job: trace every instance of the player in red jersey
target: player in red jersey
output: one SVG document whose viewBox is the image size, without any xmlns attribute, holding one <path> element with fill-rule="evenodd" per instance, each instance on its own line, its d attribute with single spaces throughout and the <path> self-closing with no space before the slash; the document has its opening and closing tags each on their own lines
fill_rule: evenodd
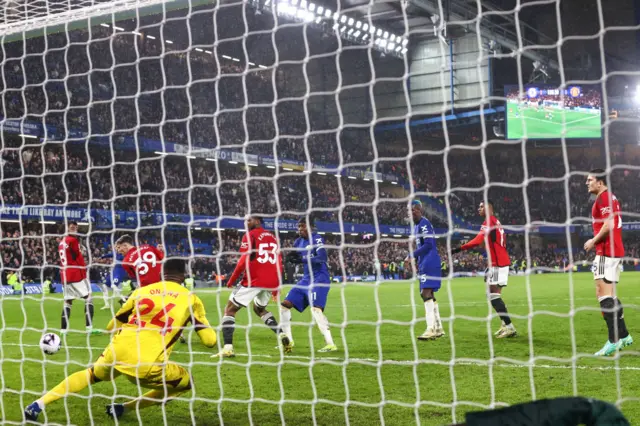
<svg viewBox="0 0 640 426">
<path fill-rule="evenodd" d="M 243 238 L 240 249 L 241 256 L 236 267 L 226 285 L 231 288 L 240 275 L 244 273 L 241 283 L 231 294 L 222 319 L 222 329 L 224 344 L 222 351 L 213 357 L 231 357 L 235 356 L 233 348 L 233 337 L 235 326 L 235 316 L 240 309 L 247 306 L 253 300 L 253 309 L 256 315 L 270 328 L 274 331 L 279 338 L 285 352 L 291 352 L 291 342 L 279 326 L 274 315 L 265 309 L 271 298 L 272 293 L 279 288 L 282 274 L 282 260 L 277 239 L 262 227 L 263 219 L 254 215 L 249 217 L 246 223 L 248 231 Z"/>
<path fill-rule="evenodd" d="M 589 193 L 596 196 L 592 209 L 592 216 L 594 237 L 584 244 L 584 249 L 588 252 L 595 249 L 596 255 L 592 268 L 596 285 L 596 293 L 608 330 L 608 340 L 602 349 L 595 354 L 599 356 L 608 356 L 623 348 L 632 344 L 633 340 L 627 329 L 624 317 L 622 304 L 616 293 L 616 285 L 619 280 L 623 257 L 625 253 L 622 238 L 622 223 L 620 201 L 608 189 L 606 185 L 606 175 L 604 169 L 594 169 L 589 174 L 586 182 Z"/>
<path fill-rule="evenodd" d="M 133 279 L 137 280 L 139 286 L 142 287 L 162 281 L 162 261 L 164 257 L 163 247 L 161 245 L 157 248 L 151 245 L 144 244 L 138 247 L 134 246 L 134 241 L 132 237 L 128 235 L 124 235 L 116 241 L 115 245 L 116 251 L 124 256 L 123 262 L 123 266 L 128 275 Z"/>
<path fill-rule="evenodd" d="M 485 218 L 479 233 L 475 238 L 463 245 L 452 250 L 453 254 L 485 244 L 489 265 L 485 274 L 485 280 L 489 287 L 489 298 L 494 309 L 502 321 L 502 325 L 494 335 L 498 338 L 508 338 L 517 336 L 517 332 L 510 318 L 505 304 L 501 297 L 502 289 L 508 285 L 510 259 L 506 247 L 506 236 L 500 222 L 495 216 L 493 203 L 489 200 L 485 205 L 482 201 L 479 205 L 478 212 L 481 217 Z"/>
<path fill-rule="evenodd" d="M 94 314 L 91 285 L 87 277 L 87 270 L 86 265 L 77 236 L 78 230 L 78 223 L 71 220 L 68 224 L 68 234 L 59 243 L 59 253 L 61 269 L 61 279 L 63 286 L 63 292 L 64 304 L 61 319 L 61 332 L 63 335 L 67 333 L 72 304 L 74 299 L 83 299 L 85 303 L 85 322 L 87 331 L 94 333 L 100 333 L 92 329 L 92 321 Z"/>
</svg>

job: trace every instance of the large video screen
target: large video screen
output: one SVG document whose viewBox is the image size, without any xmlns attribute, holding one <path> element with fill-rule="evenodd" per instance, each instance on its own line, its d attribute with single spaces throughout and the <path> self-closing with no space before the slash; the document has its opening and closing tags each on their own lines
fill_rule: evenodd
<svg viewBox="0 0 640 426">
<path fill-rule="evenodd" d="M 522 93 L 517 85 L 505 86 L 506 107 L 505 111 L 506 133 L 506 139 L 543 139 L 568 138 L 593 139 L 602 137 L 602 126 L 601 110 L 602 106 L 601 93 L 598 89 L 591 86 L 569 85 L 562 89 L 557 86 L 547 85 L 525 85 Z"/>
</svg>

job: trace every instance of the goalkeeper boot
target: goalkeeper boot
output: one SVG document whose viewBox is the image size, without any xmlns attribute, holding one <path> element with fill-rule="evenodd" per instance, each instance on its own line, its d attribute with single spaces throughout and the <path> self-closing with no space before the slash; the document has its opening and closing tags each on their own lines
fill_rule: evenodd
<svg viewBox="0 0 640 426">
<path fill-rule="evenodd" d="M 285 333 L 280 333 L 279 337 L 282 347 L 284 353 L 290 353 L 292 352 L 293 344 L 292 342 Z"/>
<path fill-rule="evenodd" d="M 125 408 L 123 404 L 111 404 L 106 406 L 106 414 L 111 417 L 115 419 L 117 419 L 121 418 L 124 413 Z"/>
<path fill-rule="evenodd" d="M 631 335 L 629 334 L 628 336 L 622 339 L 620 339 L 620 349 L 624 348 L 633 344 L 633 339 Z"/>
<path fill-rule="evenodd" d="M 504 326 L 501 333 L 497 335 L 497 338 L 512 338 L 517 336 L 517 331 L 515 328 L 512 323 Z"/>
<path fill-rule="evenodd" d="M 326 353 L 333 352 L 337 352 L 338 350 L 337 346 L 334 344 L 330 344 L 332 345 L 327 345 L 324 347 L 318 350 L 319 353 Z"/>
<path fill-rule="evenodd" d="M 418 336 L 418 340 L 424 340 L 422 341 L 431 340 L 435 340 L 442 336 L 444 332 L 441 334 L 437 331 L 435 327 L 429 327 L 422 335 Z"/>
<path fill-rule="evenodd" d="M 620 341 L 616 343 L 612 343 L 609 341 L 607 341 L 601 350 L 600 350 L 593 355 L 598 356 L 608 356 L 616 352 L 621 346 L 621 341 Z"/>
<path fill-rule="evenodd" d="M 230 358 L 235 357 L 235 353 L 232 345 L 224 345 L 223 349 L 217 354 L 210 356 L 213 358 L 217 357 L 224 358 Z"/>
<path fill-rule="evenodd" d="M 26 407 L 24 411 L 24 416 L 26 420 L 33 421 L 37 421 L 39 415 L 42 411 L 42 409 L 37 402 L 33 402 L 33 403 Z"/>
</svg>

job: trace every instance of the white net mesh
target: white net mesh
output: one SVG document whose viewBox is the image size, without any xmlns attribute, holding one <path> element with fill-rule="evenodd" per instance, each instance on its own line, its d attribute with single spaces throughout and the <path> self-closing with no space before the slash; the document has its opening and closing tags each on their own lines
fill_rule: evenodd
<svg viewBox="0 0 640 426">
<path fill-rule="evenodd" d="M 59 353 L 46 357 L 37 344 L 45 331 L 60 334 L 61 285 L 58 243 L 67 234 L 65 218 L 77 221 L 95 301 L 94 328 L 105 328 L 131 285 L 114 260 L 116 239 L 126 233 L 138 244 L 163 245 L 168 257 L 188 259 L 188 273 L 218 335 L 218 349 L 207 349 L 188 326 L 170 358 L 193 376 L 192 389 L 163 405 L 125 413 L 118 422 L 178 424 L 367 424 L 463 424 L 466 413 L 544 398 L 584 394 L 618 404 L 630 419 L 640 418 L 634 384 L 640 378 L 631 356 L 606 361 L 587 359 L 606 338 L 592 293 L 589 256 L 577 249 L 589 237 L 591 206 L 583 189 L 587 170 L 606 165 L 612 189 L 623 202 L 623 213 L 637 211 L 633 192 L 636 169 L 622 165 L 638 149 L 613 147 L 585 144 L 573 149 L 567 132 L 546 146 L 503 140 L 505 119 L 524 136 L 548 137 L 549 129 L 598 130 L 601 107 L 596 101 L 604 86 L 572 95 L 586 81 L 571 81 L 563 72 L 586 65 L 588 54 L 568 53 L 572 66 L 562 66 L 563 43 L 574 46 L 571 31 L 548 37 L 562 20 L 554 5 L 528 5 L 547 22 L 536 26 L 520 5 L 442 1 L 316 3 L 304 1 L 53 1 L 9 0 L 2 5 L 2 172 L 0 185 L 3 278 L 0 407 L 4 423 L 23 424 L 23 409 L 71 374 L 93 365 L 112 336 L 87 332 L 81 301 L 75 303 Z M 303 265 L 285 261 L 282 292 L 267 306 L 295 344 L 290 355 L 275 349 L 278 339 L 248 307 L 235 315 L 234 358 L 210 358 L 224 347 L 223 323 L 228 322 L 226 281 L 237 263 L 248 214 L 265 216 L 265 227 L 275 233 L 286 257 L 297 238 L 298 220 L 315 221 L 312 256 L 323 258 L 332 281 L 325 307 L 321 286 L 297 299 L 289 311 L 278 306 L 303 277 Z M 493 337 L 500 321 L 482 278 L 488 259 L 476 251 L 451 256 L 451 250 L 480 229 L 477 204 L 494 199 L 496 213 L 507 233 L 511 279 L 502 296 L 520 336 L 511 340 Z M 425 329 L 425 310 L 414 266 L 406 257 L 417 247 L 409 203 L 418 198 L 438 237 L 435 244 L 446 279 L 435 296 L 439 306 L 444 335 L 430 341 L 417 340 Z M 105 424 L 104 405 L 129 401 L 146 393 L 140 383 L 119 377 L 48 402 L 39 419 L 52 424 Z M 628 317 L 634 317 L 634 289 L 619 289 Z M 541 104 L 528 95 L 527 76 L 529 80 L 545 93 Z M 549 75 L 558 76 L 561 84 L 545 87 Z M 636 258 L 637 247 L 625 240 L 630 258 Z M 101 298 L 104 282 L 113 285 Z"/>
</svg>

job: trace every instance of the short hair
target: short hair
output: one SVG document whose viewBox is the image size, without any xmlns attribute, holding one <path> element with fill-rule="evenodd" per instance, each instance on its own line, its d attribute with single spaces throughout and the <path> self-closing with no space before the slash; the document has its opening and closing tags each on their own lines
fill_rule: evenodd
<svg viewBox="0 0 640 426">
<path fill-rule="evenodd" d="M 255 220 L 258 220 L 262 225 L 264 222 L 264 220 L 262 216 L 256 215 L 255 214 L 253 215 L 249 216 Z"/>
<path fill-rule="evenodd" d="M 593 169 L 588 173 L 591 175 L 597 180 L 595 181 L 601 181 L 606 184 L 606 174 L 605 170 L 600 168 L 595 168 L 597 169 Z"/>
<path fill-rule="evenodd" d="M 163 274 L 165 275 L 172 274 L 185 275 L 186 269 L 186 262 L 182 259 L 176 258 L 172 258 L 164 261 L 163 266 Z"/>
<path fill-rule="evenodd" d="M 411 202 L 412 209 L 414 207 L 418 207 L 420 209 L 424 208 L 423 207 L 422 202 L 420 200 L 416 199 Z"/>
<path fill-rule="evenodd" d="M 491 199 L 487 199 L 486 204 L 490 206 L 492 207 L 490 208 L 494 208 L 494 204 L 492 200 Z"/>
<path fill-rule="evenodd" d="M 69 226 L 72 225 L 78 226 L 78 222 L 74 220 L 70 221 L 68 223 Z"/>
<path fill-rule="evenodd" d="M 310 227 L 314 227 L 315 225 L 315 220 L 314 218 L 310 216 L 308 219 L 305 217 L 303 217 L 298 220 L 298 224 L 303 224 L 307 225 L 307 222 Z"/>
<path fill-rule="evenodd" d="M 124 235 L 122 235 L 115 243 L 116 245 L 125 244 L 129 244 L 134 245 L 134 243 L 133 239 L 130 235 L 126 234 Z"/>
</svg>

